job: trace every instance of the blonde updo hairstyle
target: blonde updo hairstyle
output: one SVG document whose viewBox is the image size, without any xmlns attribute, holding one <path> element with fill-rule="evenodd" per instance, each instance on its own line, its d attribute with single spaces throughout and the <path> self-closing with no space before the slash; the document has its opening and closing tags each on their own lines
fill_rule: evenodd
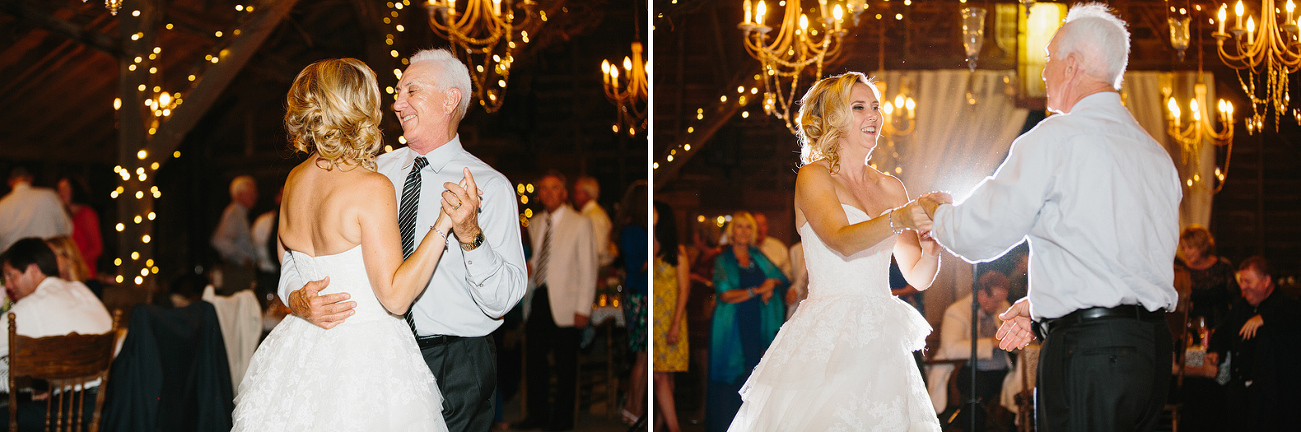
<svg viewBox="0 0 1301 432">
<path fill-rule="evenodd" d="M 832 173 L 839 171 L 839 140 L 846 135 L 852 123 L 853 115 L 849 105 L 853 86 L 860 83 L 868 86 L 879 99 L 880 95 L 872 79 L 859 72 L 848 72 L 840 75 L 828 77 L 818 81 L 803 97 L 797 119 L 801 149 L 801 164 L 806 165 L 822 159 L 827 159 Z"/>
<path fill-rule="evenodd" d="M 382 109 L 375 73 L 361 61 L 351 58 L 320 60 L 304 68 L 297 76 L 287 96 L 287 110 L 284 120 L 289 142 L 295 150 L 310 154 L 314 152 L 319 156 L 317 165 L 328 170 L 340 165 L 362 166 L 375 171 L 374 160 L 382 145 L 382 134 L 379 127 L 382 117 Z"/>
</svg>

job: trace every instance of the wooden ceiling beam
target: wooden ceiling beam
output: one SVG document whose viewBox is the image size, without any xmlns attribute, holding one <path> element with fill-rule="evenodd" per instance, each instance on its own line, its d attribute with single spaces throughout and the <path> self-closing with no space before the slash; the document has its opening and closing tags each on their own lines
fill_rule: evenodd
<svg viewBox="0 0 1301 432">
<path fill-rule="evenodd" d="M 0 9 L 22 21 L 26 21 L 45 29 L 55 34 L 61 35 L 85 45 L 117 57 L 122 55 L 121 45 L 117 38 L 83 28 L 77 25 L 46 13 L 30 3 L 30 0 L 0 0 Z"/>
</svg>

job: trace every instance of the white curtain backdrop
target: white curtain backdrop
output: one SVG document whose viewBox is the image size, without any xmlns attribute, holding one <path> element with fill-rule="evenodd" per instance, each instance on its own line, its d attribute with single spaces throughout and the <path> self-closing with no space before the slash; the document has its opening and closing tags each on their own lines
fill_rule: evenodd
<svg viewBox="0 0 1301 432">
<path fill-rule="evenodd" d="M 1003 161 L 1013 140 L 1021 133 L 1029 111 L 1015 106 L 1016 71 L 986 71 L 946 70 L 906 71 L 886 71 L 875 78 L 886 83 L 885 101 L 893 101 L 905 82 L 916 102 L 916 128 L 909 136 L 884 136 L 869 161 L 882 171 L 892 173 L 904 183 L 911 198 L 933 190 L 949 191 L 959 201 L 983 178 L 992 174 Z M 1170 87 L 1183 105 L 1185 122 L 1189 121 L 1187 102 L 1193 95 L 1197 74 L 1190 72 L 1131 72 L 1126 74 L 1121 96 L 1141 125 L 1169 151 L 1185 182 L 1196 175 L 1201 179 L 1189 187 L 1186 183 L 1180 215 L 1181 227 L 1193 223 L 1205 225 L 1209 223 L 1215 162 L 1213 147 L 1208 143 L 1197 148 L 1195 158 L 1167 136 L 1163 87 Z M 926 296 L 926 316 L 937 331 L 946 307 L 956 299 L 969 293 L 972 278 L 970 265 L 946 253 L 940 273 Z M 1203 107 L 1215 107 L 1205 102 L 1214 101 L 1214 79 L 1207 72 L 1203 78 L 1208 88 L 1207 101 L 1199 101 Z M 906 124 L 896 121 L 898 127 Z"/>
</svg>

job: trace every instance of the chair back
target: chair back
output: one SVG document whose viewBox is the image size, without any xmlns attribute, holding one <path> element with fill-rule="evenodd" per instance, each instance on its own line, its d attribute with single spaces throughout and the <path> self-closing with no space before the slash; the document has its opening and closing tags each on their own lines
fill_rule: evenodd
<svg viewBox="0 0 1301 432">
<path fill-rule="evenodd" d="M 44 424 L 44 431 L 97 431 L 105 397 L 105 391 L 97 391 L 93 401 L 94 407 L 89 424 L 84 424 L 83 413 L 85 409 L 87 385 L 97 380 L 101 389 L 106 385 L 115 348 L 120 310 L 114 310 L 111 330 L 104 334 L 85 335 L 73 333 L 67 335 L 33 338 L 17 334 L 15 312 L 8 313 L 10 354 L 9 359 L 9 431 L 18 431 L 18 408 L 17 395 L 20 383 L 27 386 L 35 379 L 49 382 L 49 392 L 45 397 L 46 404 Z"/>
</svg>

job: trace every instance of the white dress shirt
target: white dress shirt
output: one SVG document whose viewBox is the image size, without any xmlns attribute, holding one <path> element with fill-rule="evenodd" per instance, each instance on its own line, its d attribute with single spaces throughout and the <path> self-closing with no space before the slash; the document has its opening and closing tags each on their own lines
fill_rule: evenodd
<svg viewBox="0 0 1301 432">
<path fill-rule="evenodd" d="M 218 225 L 209 242 L 219 253 L 223 261 L 230 264 L 241 265 L 254 265 L 259 262 L 248 219 L 248 209 L 237 203 L 232 202 L 224 210 Z"/>
<path fill-rule="evenodd" d="M 264 213 L 256 218 L 251 227 L 251 235 L 259 269 L 264 272 L 273 273 L 277 270 L 277 264 L 272 258 L 273 254 L 268 246 L 268 241 L 274 226 L 278 217 L 278 211 L 273 210 Z"/>
<path fill-rule="evenodd" d="M 32 337 L 60 336 L 75 332 L 82 334 L 104 334 L 112 329 L 112 319 L 102 302 L 82 282 L 68 281 L 55 277 L 46 277 L 37 287 L 34 292 L 15 303 L 9 312 L 16 314 L 17 334 Z M 0 338 L 0 354 L 6 358 L 0 365 L 4 379 L 0 379 L 0 391 L 8 393 L 9 351 L 9 323 L 7 312 L 0 321 L 0 332 L 5 336 Z M 87 385 L 91 387 L 99 385 L 97 380 Z"/>
<path fill-rule="evenodd" d="M 1028 236 L 1031 251 L 1029 296 L 1033 319 L 1057 318 L 1081 308 L 1141 304 L 1150 311 L 1174 308 L 1177 298 L 1171 269 L 1179 237 L 1178 208 L 1182 193 L 1177 171 L 1168 153 L 1141 128 L 1115 92 L 1104 92 L 1087 96 L 1075 104 L 1070 113 L 1051 116 L 1013 142 L 1005 163 L 957 205 L 942 205 L 935 211 L 933 234 L 940 244 L 969 261 L 986 261 L 996 258 Z"/>
<path fill-rule="evenodd" d="M 519 214 L 514 187 L 507 178 L 465 150 L 457 137 L 424 155 L 429 163 L 421 172 L 422 184 L 416 222 L 417 241 L 423 238 L 425 231 L 433 225 L 441 211 L 440 202 L 444 182 L 458 183 L 463 177 L 462 168 L 469 167 L 482 194 L 478 222 L 485 240 L 481 246 L 470 252 L 463 251 L 452 233 L 447 249 L 441 258 L 426 289 L 411 309 L 419 336 L 446 335 L 469 337 L 486 336 L 500 326 L 502 319 L 524 296 L 527 280 L 518 218 Z M 403 186 L 418 154 L 407 146 L 377 157 L 377 171 L 387 176 L 395 184 L 395 197 L 400 206 Z M 279 295 L 284 298 L 305 284 L 287 254 L 283 256 Z M 458 239 L 464 243 L 474 239 Z"/>
<path fill-rule="evenodd" d="M 22 238 L 31 237 L 46 238 L 71 235 L 72 223 L 57 194 L 52 189 L 33 187 L 27 182 L 16 183 L 11 192 L 0 199 L 0 252 L 6 250 L 14 243 Z"/>
<path fill-rule="evenodd" d="M 594 200 L 590 200 L 580 209 L 580 213 L 591 221 L 595 248 L 597 252 L 599 265 L 603 267 L 611 264 L 617 255 L 617 247 L 610 241 L 612 223 L 606 211 Z"/>
<path fill-rule="evenodd" d="M 947 307 L 940 330 L 940 348 L 935 354 L 935 359 L 969 359 L 971 352 L 971 308 L 972 296 L 968 294 Z M 981 324 L 977 342 L 977 371 L 1009 370 L 1012 366 L 1006 352 L 998 348 L 994 336 L 997 328 L 1003 324 L 997 315 L 988 315 L 978 307 L 979 316 L 982 321 L 990 320 L 989 325 Z M 948 406 L 947 393 L 950 376 L 955 370 L 955 366 L 951 364 L 935 364 L 927 374 L 927 386 L 933 405 L 939 413 Z M 1011 306 L 1004 300 L 997 310 L 999 314 Z"/>
</svg>

